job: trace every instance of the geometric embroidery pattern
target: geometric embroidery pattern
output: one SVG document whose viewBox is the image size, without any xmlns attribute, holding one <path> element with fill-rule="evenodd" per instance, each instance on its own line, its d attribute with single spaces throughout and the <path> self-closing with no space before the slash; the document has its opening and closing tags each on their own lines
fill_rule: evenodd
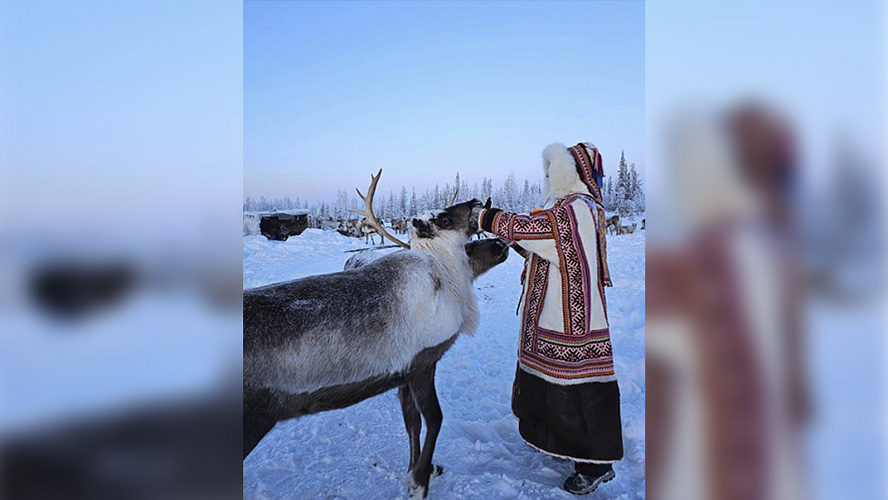
<svg viewBox="0 0 888 500">
<path fill-rule="evenodd" d="M 492 226 L 493 232 L 511 241 L 523 239 L 551 239 L 553 236 L 553 227 L 551 215 L 546 212 L 529 216 L 503 212 L 499 212 L 495 216 Z"/>
<path fill-rule="evenodd" d="M 522 350 L 532 352 L 536 350 L 536 335 L 539 318 L 543 308 L 543 303 L 547 288 L 550 262 L 534 254 L 531 254 L 528 290 L 525 299 L 525 308 L 522 318 Z"/>
</svg>

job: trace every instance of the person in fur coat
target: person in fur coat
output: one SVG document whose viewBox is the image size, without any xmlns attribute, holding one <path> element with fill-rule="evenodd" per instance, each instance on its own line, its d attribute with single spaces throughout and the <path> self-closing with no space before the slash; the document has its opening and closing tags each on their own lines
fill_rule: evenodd
<svg viewBox="0 0 888 500">
<path fill-rule="evenodd" d="M 615 375 L 604 288 L 611 285 L 606 262 L 605 218 L 600 191 L 602 177 L 601 156 L 593 144 L 581 143 L 569 148 L 561 144 L 552 144 L 543 151 L 545 184 L 549 197 L 547 208 L 520 215 L 490 207 L 490 199 L 479 217 L 479 227 L 511 242 L 515 249 L 526 258 L 521 278 L 523 290 L 519 306 L 521 313 L 518 369 L 513 389 L 512 409 L 519 421 L 519 433 L 528 444 L 544 453 L 575 461 L 574 473 L 564 482 L 564 489 L 573 494 L 587 494 L 614 477 L 613 464 L 623 456 L 619 390 Z"/>
</svg>

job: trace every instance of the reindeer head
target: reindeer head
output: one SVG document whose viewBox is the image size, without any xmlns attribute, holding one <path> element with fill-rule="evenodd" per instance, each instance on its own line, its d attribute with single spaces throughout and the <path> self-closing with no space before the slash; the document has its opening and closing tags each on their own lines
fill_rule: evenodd
<svg viewBox="0 0 888 500">
<path fill-rule="evenodd" d="M 419 239 L 438 238 L 444 236 L 451 235 L 466 239 L 478 231 L 478 212 L 482 205 L 479 200 L 474 199 L 467 202 L 457 204 L 440 211 L 427 213 L 423 217 L 412 219 L 410 231 L 411 242 Z"/>
<path fill-rule="evenodd" d="M 473 278 L 477 278 L 492 268 L 507 260 L 510 246 L 503 240 L 499 238 L 490 238 L 468 242 L 465 247 L 472 270 Z"/>
</svg>

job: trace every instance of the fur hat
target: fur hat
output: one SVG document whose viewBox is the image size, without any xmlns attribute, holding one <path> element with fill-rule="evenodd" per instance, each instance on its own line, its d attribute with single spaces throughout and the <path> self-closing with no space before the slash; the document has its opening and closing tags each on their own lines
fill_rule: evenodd
<svg viewBox="0 0 888 500">
<path fill-rule="evenodd" d="M 543 152 L 543 163 L 546 174 L 546 184 L 549 195 L 553 198 L 561 198 L 573 193 L 583 193 L 593 195 L 597 199 L 601 196 L 599 187 L 602 179 L 601 157 L 594 145 L 587 143 L 581 143 L 569 148 L 560 143 L 554 143 L 546 147 Z"/>
</svg>

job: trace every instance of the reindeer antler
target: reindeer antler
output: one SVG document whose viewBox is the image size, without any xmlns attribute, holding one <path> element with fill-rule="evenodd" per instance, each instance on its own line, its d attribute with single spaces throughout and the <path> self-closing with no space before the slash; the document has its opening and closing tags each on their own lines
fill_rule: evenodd
<svg viewBox="0 0 888 500">
<path fill-rule="evenodd" d="M 387 238 L 394 243 L 404 248 L 409 249 L 410 245 L 396 238 L 386 231 L 383 225 L 377 219 L 373 212 L 372 206 L 373 200 L 379 179 L 383 170 L 381 168 L 375 176 L 371 174 L 371 183 L 366 197 L 356 188 L 358 194 L 365 204 L 365 210 L 349 209 L 351 211 L 365 216 L 367 224 L 376 229 L 379 234 Z"/>
<path fill-rule="evenodd" d="M 459 191 L 459 184 L 457 181 L 455 188 L 454 192 L 449 202 L 446 206 L 445 208 L 454 205 L 455 202 Z M 457 173 L 457 179 L 458 181 L 459 176 Z"/>
</svg>

